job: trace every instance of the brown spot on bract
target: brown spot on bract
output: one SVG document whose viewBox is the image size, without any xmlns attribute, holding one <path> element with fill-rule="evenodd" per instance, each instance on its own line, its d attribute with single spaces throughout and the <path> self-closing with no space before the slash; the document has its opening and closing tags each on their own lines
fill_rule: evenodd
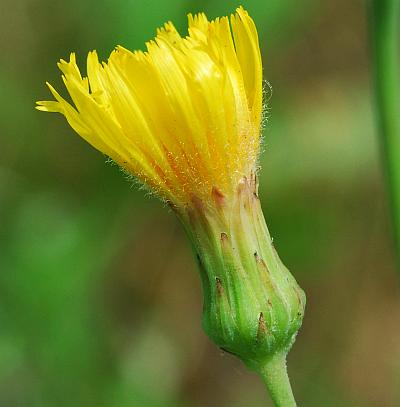
<svg viewBox="0 0 400 407">
<path fill-rule="evenodd" d="M 225 197 L 223 193 L 216 187 L 212 187 L 211 195 L 214 201 L 218 206 L 222 206 L 223 205 L 225 201 Z"/>
<path fill-rule="evenodd" d="M 255 252 L 254 255 L 256 261 L 259 266 L 264 270 L 269 273 L 269 270 L 264 260 L 259 256 L 257 252 Z"/>
<path fill-rule="evenodd" d="M 228 236 L 225 232 L 221 232 L 221 233 L 220 237 L 221 241 L 228 241 Z"/>
<path fill-rule="evenodd" d="M 218 294 L 221 295 L 224 293 L 224 289 L 222 285 L 222 282 L 220 278 L 216 277 L 216 286 Z"/>
<path fill-rule="evenodd" d="M 262 312 L 260 312 L 258 322 L 257 340 L 259 340 L 266 336 L 268 333 L 268 329 L 265 321 L 264 316 Z"/>
<path fill-rule="evenodd" d="M 193 194 L 191 196 L 191 200 L 194 206 L 197 210 L 203 211 L 204 209 L 204 204 L 202 200 L 197 196 Z"/>
</svg>

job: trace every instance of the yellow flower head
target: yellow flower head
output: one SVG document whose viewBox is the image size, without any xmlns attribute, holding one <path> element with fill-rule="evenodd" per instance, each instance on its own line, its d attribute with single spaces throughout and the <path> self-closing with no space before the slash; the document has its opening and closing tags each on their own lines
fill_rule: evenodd
<svg viewBox="0 0 400 407">
<path fill-rule="evenodd" d="M 107 63 L 100 63 L 96 51 L 90 52 L 87 58 L 87 77 L 82 77 L 73 52 L 68 63 L 62 60 L 57 64 L 63 73 L 62 78 L 74 105 L 69 103 L 48 83 L 49 87 L 56 101 L 38 101 L 38 110 L 62 113 L 76 132 L 94 147 L 110 157 L 122 167 L 158 193 L 164 199 L 181 208 L 196 198 L 206 203 L 210 202 L 212 189 L 217 190 L 228 197 L 234 193 L 240 179 L 251 176 L 255 169 L 259 151 L 262 104 L 262 65 L 256 27 L 246 11 L 241 7 L 236 10 L 236 14 L 211 21 L 202 13 L 193 16 L 189 14 L 189 35 L 183 39 L 170 21 L 158 30 L 156 38 L 146 44 L 147 52 L 131 51 L 119 46 L 111 53 Z"/>
<path fill-rule="evenodd" d="M 61 60 L 58 65 L 63 73 L 62 78 L 72 100 L 72 105 L 63 99 L 52 86 L 47 84 L 56 100 L 38 102 L 38 110 L 62 113 L 76 132 L 93 146 L 108 156 L 154 191 L 174 208 L 188 235 L 198 262 L 204 295 L 203 326 L 206 333 L 219 347 L 237 356 L 264 377 L 276 405 L 295 405 L 286 374 L 285 358 L 301 325 L 305 306 L 305 295 L 276 253 L 261 208 L 257 193 L 256 170 L 260 146 L 260 126 L 262 111 L 262 65 L 255 24 L 241 6 L 234 15 L 209 22 L 204 14 L 189 15 L 189 35 L 182 39 L 170 21 L 157 31 L 156 39 L 147 43 L 147 51 L 130 51 L 118 46 L 111 54 L 107 63 L 100 63 L 95 51 L 89 53 L 87 60 L 87 77 L 82 77 L 73 53 L 68 62 Z"/>
</svg>

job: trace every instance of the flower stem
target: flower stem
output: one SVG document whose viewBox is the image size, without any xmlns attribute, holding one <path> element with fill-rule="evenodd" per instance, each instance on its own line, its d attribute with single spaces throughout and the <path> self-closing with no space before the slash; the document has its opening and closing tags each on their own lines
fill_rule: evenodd
<svg viewBox="0 0 400 407">
<path fill-rule="evenodd" d="M 276 407 L 296 407 L 296 403 L 293 394 L 287 372 L 286 361 L 286 355 L 282 354 L 279 354 L 268 360 L 268 362 L 257 371 L 263 379 L 267 387 L 271 397 Z"/>
<path fill-rule="evenodd" d="M 373 45 L 373 57 L 375 80 L 375 91 L 376 105 L 383 158 L 387 180 L 387 185 L 390 198 L 397 255 L 400 264 L 400 65 L 399 50 L 400 22 L 400 0 L 372 0 L 371 29 Z"/>
</svg>

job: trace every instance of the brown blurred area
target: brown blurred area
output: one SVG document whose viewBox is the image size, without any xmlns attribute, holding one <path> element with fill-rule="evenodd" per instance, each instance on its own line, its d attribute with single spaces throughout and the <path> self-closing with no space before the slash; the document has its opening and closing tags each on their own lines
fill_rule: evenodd
<svg viewBox="0 0 400 407">
<path fill-rule="evenodd" d="M 234 407 L 272 405 L 259 378 L 212 344 L 201 330 L 202 291 L 188 242 L 177 220 L 162 204 L 133 187 L 116 166 L 104 164 L 106 159 L 74 135 L 61 116 L 40 114 L 32 109 L 35 101 L 50 97 L 43 83 L 47 80 L 62 88 L 55 62 L 75 50 L 82 65 L 87 51 L 97 48 L 104 59 L 115 44 L 138 49 L 164 21 L 173 20 L 183 34 L 187 12 L 205 11 L 211 18 L 232 12 L 238 4 L 233 2 L 189 1 L 72 1 L 22 0 L 16 4 L 2 0 L 0 17 L 0 46 L 3 51 L 0 65 L 2 158 L 0 168 L 0 215 L 2 219 L 0 265 L 0 406 L 141 406 Z M 272 0 L 242 2 L 257 23 L 263 56 L 265 77 L 273 89 L 267 91 L 268 117 L 264 132 L 260 195 L 269 227 L 279 254 L 307 294 L 306 317 L 287 362 L 298 406 L 367 407 L 400 406 L 400 301 L 399 278 L 395 265 L 371 90 L 367 9 L 363 0 L 329 2 Z"/>
</svg>

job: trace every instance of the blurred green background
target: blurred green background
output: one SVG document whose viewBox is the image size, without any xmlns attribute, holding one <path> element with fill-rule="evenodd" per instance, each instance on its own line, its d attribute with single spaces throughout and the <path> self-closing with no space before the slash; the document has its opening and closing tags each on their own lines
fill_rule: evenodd
<svg viewBox="0 0 400 407">
<path fill-rule="evenodd" d="M 116 44 L 135 49 L 154 36 L 155 28 L 172 19 L 182 34 L 186 32 L 186 13 L 204 11 L 212 18 L 233 12 L 238 2 L 220 1 L 54 0 L 0 0 L 0 30 L 0 127 L 2 156 L 0 170 L 0 407 L 39 407 L 55 406 L 234 407 L 271 405 L 260 379 L 230 356 L 222 353 L 206 337 L 200 327 L 202 300 L 199 281 L 188 243 L 175 217 L 158 202 L 135 189 L 116 166 L 105 164 L 106 159 L 73 133 L 62 116 L 42 114 L 34 110 L 34 101 L 49 98 L 45 80 L 62 88 L 56 62 L 75 50 L 82 66 L 88 51 L 96 48 L 104 60 Z M 289 371 L 299 406 L 400 406 L 400 292 L 395 268 L 372 100 L 366 5 L 362 0 L 323 2 L 315 0 L 250 0 L 241 2 L 257 22 L 266 78 L 273 88 L 265 134 L 260 193 L 269 226 L 280 255 L 307 293 L 308 301 L 303 327 L 289 356 Z"/>
</svg>

